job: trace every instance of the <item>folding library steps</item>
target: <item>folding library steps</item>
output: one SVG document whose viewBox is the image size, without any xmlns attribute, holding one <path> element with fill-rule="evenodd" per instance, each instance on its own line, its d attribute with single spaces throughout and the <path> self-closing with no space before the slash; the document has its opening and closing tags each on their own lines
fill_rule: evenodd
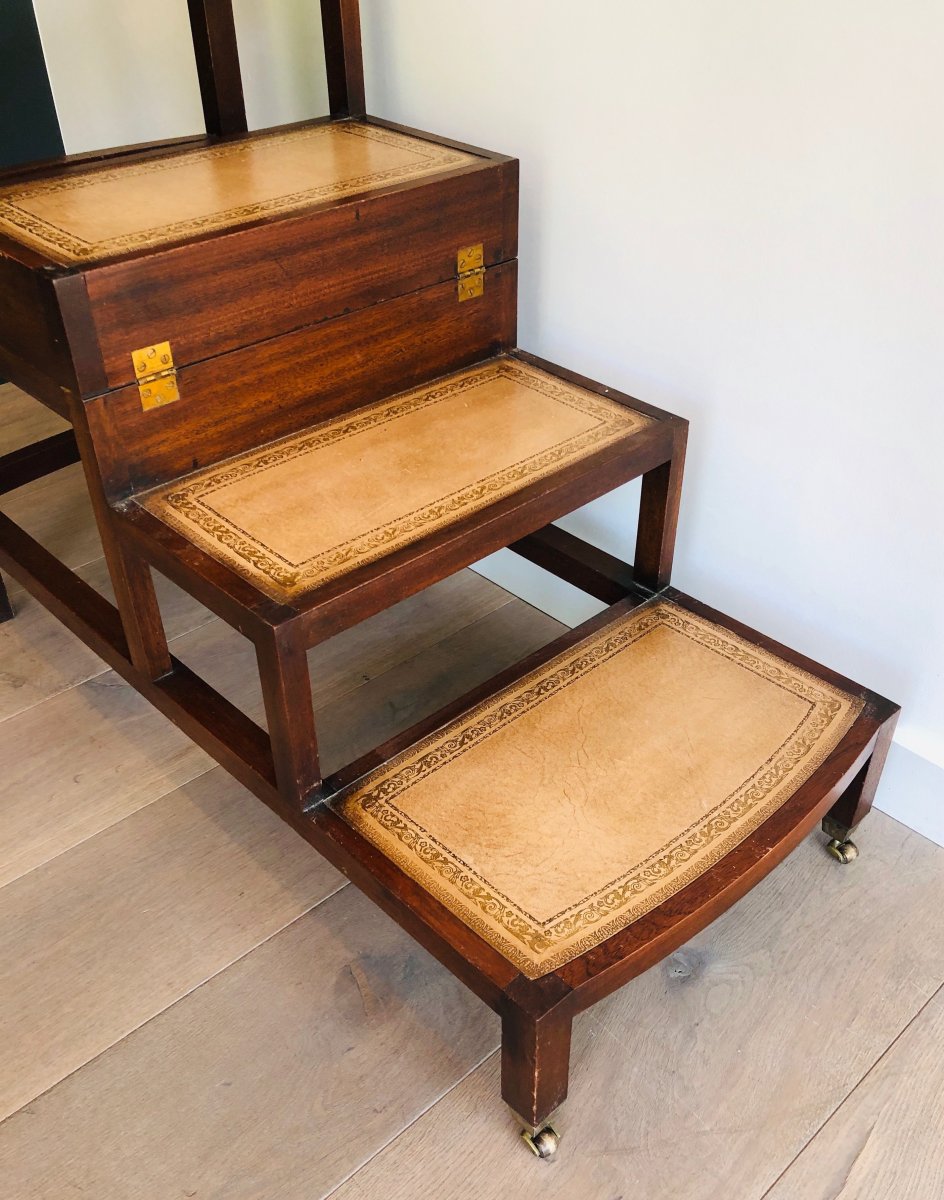
<svg viewBox="0 0 944 1200">
<path fill-rule="evenodd" d="M 0 494 L 81 460 L 118 602 L 113 606 L 9 519 L 0 514 L 0 563 L 118 672 L 348 876 L 502 1017 L 502 1090 L 536 1155 L 551 1156 L 559 1138 L 546 1121 L 566 1096 L 572 1017 L 674 950 L 748 891 L 822 819 L 838 861 L 855 857 L 849 835 L 870 808 L 897 716 L 897 706 L 681 594 L 670 585 L 687 431 L 686 421 L 517 349 L 517 162 L 365 115 L 357 0 L 321 0 L 332 116 L 289 128 L 247 133 L 230 0 L 189 0 L 208 135 L 37 164 L 0 176 L 0 373 L 69 420 L 73 429 L 0 459 Z M 322 640 L 504 546 L 605 603 L 605 612 L 326 779 L 321 772 L 306 652 Z M 169 652 L 152 571 L 168 576 L 254 643 L 267 719 L 263 730 Z M 623 562 L 557 528 L 557 519 L 635 477 L 642 481 L 634 563 Z M 14 616 L 0 582 L 0 620 Z"/>
</svg>

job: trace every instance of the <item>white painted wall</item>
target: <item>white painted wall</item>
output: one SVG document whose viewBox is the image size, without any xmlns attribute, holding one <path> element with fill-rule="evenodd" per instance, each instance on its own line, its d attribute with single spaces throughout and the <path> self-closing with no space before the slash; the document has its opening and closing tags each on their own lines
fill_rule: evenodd
<svg viewBox="0 0 944 1200">
<path fill-rule="evenodd" d="M 530 350 L 691 418 L 692 430 L 675 580 L 680 587 L 904 703 L 898 742 L 937 768 L 944 768 L 944 411 L 944 164 L 940 128 L 944 99 L 944 6 L 934 0 L 671 0 L 657 5 L 643 0 L 476 0 L 362 0 L 370 111 L 520 156 L 522 162 L 520 343 Z M 632 554 L 631 504 L 614 495 L 563 523 L 614 553 Z M 939 772 L 922 818 L 944 843 L 944 772 Z M 546 608 L 558 604 L 543 583 L 536 590 L 494 561 L 489 572 Z M 895 808 L 890 784 L 881 802 Z"/>
<path fill-rule="evenodd" d="M 203 118 L 190 39 L 186 0 L 33 0 L 67 153 L 202 132 Z M 310 0 L 235 0 L 234 6 L 249 126 L 256 129 L 324 114 L 328 111 L 319 4 Z"/>
</svg>

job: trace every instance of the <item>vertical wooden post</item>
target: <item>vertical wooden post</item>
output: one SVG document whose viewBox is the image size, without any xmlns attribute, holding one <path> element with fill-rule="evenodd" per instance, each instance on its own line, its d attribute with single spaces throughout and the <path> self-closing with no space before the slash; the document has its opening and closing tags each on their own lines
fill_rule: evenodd
<svg viewBox="0 0 944 1200">
<path fill-rule="evenodd" d="M 527 1126 L 536 1129 L 546 1121 L 566 1098 L 568 1088 L 572 1017 L 557 1010 L 540 1015 L 535 1015 L 520 1008 L 512 1007 L 502 1014 L 501 1077 L 502 1097 L 512 1110 Z"/>
<path fill-rule="evenodd" d="M 657 591 L 670 584 L 676 537 L 687 437 L 687 423 L 680 422 L 676 430 L 672 458 L 660 466 L 646 473 L 643 477 L 634 566 L 634 581 L 652 591 Z"/>
<path fill-rule="evenodd" d="M 292 806 L 302 810 L 321 781 L 310 679 L 305 643 L 292 632 L 291 624 L 272 629 L 256 643 L 257 659 L 277 782 L 281 796 Z"/>
<path fill-rule="evenodd" d="M 363 117 L 366 113 L 366 105 L 359 8 L 358 0 L 321 0 L 322 21 L 330 112 L 332 117 Z"/>
<path fill-rule="evenodd" d="M 232 0 L 188 0 L 192 38 L 207 133 L 216 136 L 244 132 L 248 129 L 242 86 Z"/>
<path fill-rule="evenodd" d="M 80 452 L 90 497 L 128 647 L 129 657 L 134 666 L 152 681 L 171 673 L 172 662 L 150 568 L 146 562 L 122 545 L 113 527 L 114 520 L 104 488 L 99 463 L 82 400 L 78 398 L 73 401 L 73 425 Z"/>
<path fill-rule="evenodd" d="M 823 829 L 827 835 L 840 841 L 845 841 L 849 835 L 870 811 L 892 741 L 898 717 L 897 709 L 878 732 L 872 753 L 849 786 L 823 820 Z"/>
<path fill-rule="evenodd" d="M 93 322 L 84 276 L 72 275 L 53 280 L 52 288 L 58 302 L 63 328 L 75 368 L 77 393 L 69 398 L 70 416 L 127 643 L 129 657 L 134 666 L 152 681 L 167 675 L 173 667 L 150 569 L 146 562 L 123 546 L 115 530 L 115 521 L 104 479 L 99 451 L 107 452 L 106 447 L 97 445 L 90 426 L 84 396 L 105 390 L 106 382 L 101 354 Z"/>
</svg>

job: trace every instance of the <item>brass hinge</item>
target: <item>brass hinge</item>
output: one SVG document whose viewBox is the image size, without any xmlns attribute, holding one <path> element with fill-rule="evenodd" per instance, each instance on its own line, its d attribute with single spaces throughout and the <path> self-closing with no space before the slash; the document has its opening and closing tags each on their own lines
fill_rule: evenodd
<svg viewBox="0 0 944 1200">
<path fill-rule="evenodd" d="M 484 264 L 484 247 L 482 243 L 462 248 L 458 251 L 457 262 L 458 288 L 458 301 L 463 302 L 476 298 L 482 295 L 484 291 L 485 269 Z"/>
<path fill-rule="evenodd" d="M 172 403 L 179 399 L 177 375 L 169 342 L 163 342 L 132 352 L 133 365 L 138 384 L 142 409 L 146 411 Z"/>
</svg>

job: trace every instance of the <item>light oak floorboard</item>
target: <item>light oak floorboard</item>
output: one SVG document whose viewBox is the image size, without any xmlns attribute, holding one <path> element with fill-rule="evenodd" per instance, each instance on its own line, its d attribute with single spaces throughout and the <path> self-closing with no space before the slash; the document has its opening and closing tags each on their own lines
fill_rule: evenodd
<svg viewBox="0 0 944 1200">
<path fill-rule="evenodd" d="M 10 594 L 16 613 L 15 618 L 0 625 L 0 722 L 110 669 L 102 660 L 26 591 L 18 587 L 10 587 Z M 156 577 L 157 590 L 168 638 L 174 639 L 214 619 L 207 609 L 163 577 Z M 99 559 L 78 569 L 77 574 L 93 587 L 115 602 L 105 559 Z"/>
<path fill-rule="evenodd" d="M 10 1195 L 22 1200 L 91 1196 L 119 1200 L 168 1200 L 175 1196 L 204 1200 L 314 1200 L 326 1194 L 493 1050 L 498 1040 L 498 1019 L 369 902 L 349 886 L 0 1126 L 0 1171 Z M 445 1163 L 454 1155 L 454 1137 L 438 1151 Z"/>
<path fill-rule="evenodd" d="M 944 989 L 933 998 L 767 1194 L 766 1200 L 937 1200 L 944 1196 Z M 837 1042 L 834 1053 L 842 1054 L 842 1046 Z"/>
<path fill-rule="evenodd" d="M 153 803 L 167 780 L 148 776 L 132 755 L 145 756 L 148 734 L 178 738 L 182 754 L 197 755 L 189 769 L 202 770 L 209 761 L 112 673 L 106 673 L 0 725 L 0 738 L 10 738 L 9 755 L 20 767 L 0 808 L 7 820 L 15 814 L 17 857 L 10 870 L 23 869 L 25 859 L 89 833 L 92 816 L 104 825 L 116 820 L 123 807 L 138 810 L 0 890 L 0 925 L 12 940 L 0 953 L 12 972 L 4 987 L 13 1006 L 5 1018 L 15 1045 L 42 1046 L 41 1054 L 28 1050 L 28 1063 L 13 1054 L 0 1071 L 0 1110 L 7 1112 L 70 1071 L 255 944 L 237 949 L 210 929 L 204 941 L 199 922 L 188 936 L 200 945 L 192 971 L 182 979 L 163 961 L 164 948 L 155 959 L 148 949 L 153 933 L 132 916 L 139 908 L 178 926 L 192 920 L 187 892 L 176 887 L 178 808 L 187 823 L 195 801 L 225 784 L 245 806 L 275 820 L 219 769 Z M 536 638 L 532 625 L 552 635 L 559 627 L 518 602 L 504 604 L 469 628 L 476 632 L 447 656 L 456 666 L 456 676 L 444 669 L 440 648 L 401 664 L 350 692 L 350 679 L 389 654 L 380 641 L 361 663 L 355 656 L 334 680 L 346 704 L 332 744 L 337 758 L 345 762 L 360 743 L 372 744 L 414 717 L 415 699 L 403 707 L 396 698 L 421 691 L 433 708 L 444 702 L 472 671 L 490 673 L 529 648 Z M 75 1014 L 54 994 L 52 1009 L 33 1007 L 51 964 L 44 958 L 45 948 L 65 938 L 68 927 L 76 956 L 63 959 L 63 984 L 92 995 L 102 1021 L 88 1024 L 85 1008 Z M 77 972 L 78 962 L 95 964 L 109 947 L 116 971 L 132 940 L 140 943 L 141 963 L 124 979 L 128 989 L 100 996 Z M 49 728 L 57 729 L 56 760 L 37 773 L 33 759 L 16 752 L 17 745 L 35 744 Z M 248 682 L 242 664 L 223 654 L 231 692 Z M 148 899 L 132 900 L 124 925 L 115 926 L 113 903 L 123 911 L 132 881 Z M 209 872 L 220 859 L 228 883 L 233 874 L 213 844 L 198 853 Z M 218 622 L 190 634 L 191 642 L 215 644 Z M 132 860 L 136 848 L 153 844 L 161 847 L 143 863 Z M 279 827 L 299 854 L 314 855 L 298 837 Z M 35 820 L 44 789 L 52 792 L 41 823 Z M 189 828 L 180 834 L 193 854 L 198 838 Z M 131 735 L 124 729 L 143 710 L 143 720 Z M 86 913 L 75 911 L 84 880 Z M 166 768 L 167 750 L 152 757 Z M 434 667 L 425 671 L 418 665 L 428 656 Z M 174 906 L 180 904 L 188 910 L 181 919 Z M 54 1024 L 55 1036 L 47 1035 L 46 1022 Z M 92 703 L 106 711 L 89 712 Z"/>
<path fill-rule="evenodd" d="M 0 387 L 0 456 L 44 439 L 69 427 L 69 423 L 10 383 L 2 383 Z"/>
<path fill-rule="evenodd" d="M 316 692 L 318 731 L 324 759 L 329 771 L 340 767 L 457 698 L 561 634 L 566 628 L 550 617 L 519 601 L 513 601 L 441 641 L 437 645 L 329 704 L 320 703 Z"/>
<path fill-rule="evenodd" d="M 101 557 L 103 552 L 81 464 L 76 463 L 0 497 L 0 510 L 69 567 L 75 569 Z"/>
<path fill-rule="evenodd" d="M 211 759 L 110 670 L 0 723 L 0 828 L 0 883 L 7 884 L 211 768 Z"/>
<path fill-rule="evenodd" d="M 758 1200 L 944 980 L 944 851 L 876 812 L 858 838 L 862 856 L 852 869 L 840 868 L 824 855 L 821 837 L 811 838 L 754 891 L 684 949 L 577 1019 L 575 1030 L 570 1097 L 556 1125 L 564 1135 L 557 1162 L 541 1164 L 516 1143 L 516 1127 L 499 1100 L 497 1055 L 488 1061 L 334 1194 L 334 1200 L 413 1200 L 419 1196 L 484 1200 L 610 1200 L 629 1195 L 658 1200 Z"/>
<path fill-rule="evenodd" d="M 273 934 L 342 885 L 342 877 L 269 810 L 221 770 L 216 769 L 0 890 L 0 1021 L 5 1046 L 0 1061 L 0 1115 L 13 1112 Z"/>
<path fill-rule="evenodd" d="M 343 680 L 348 691 L 510 601 L 506 592 L 471 572 L 462 572 L 357 626 L 311 652 L 314 687 L 328 687 L 335 695 Z M 9 590 L 16 612 L 15 619 L 0 625 L 0 721 L 108 670 L 104 663 L 24 589 L 13 583 Z M 154 578 L 168 639 L 173 642 L 174 652 L 201 663 L 204 668 L 215 659 L 225 661 L 220 673 L 229 687 L 232 673 L 224 664 L 234 654 L 241 657 L 246 673 L 255 668 L 252 646 L 181 589 L 155 571 Z M 104 558 L 79 568 L 77 574 L 114 603 L 114 595 Z M 212 621 L 219 627 L 210 644 L 198 639 L 196 656 L 189 640 L 176 640 Z"/>
<path fill-rule="evenodd" d="M 9 765 L 0 780 L 0 885 L 23 875 L 210 768 L 210 759 L 112 672 L 93 673 L 99 660 L 39 605 L 26 605 L 15 620 L 0 628 L 0 646 L 9 628 L 24 651 L 3 664 L 16 683 L 0 678 L 0 704 L 6 691 L 38 695 L 87 670 L 92 678 L 0 723 L 0 760 Z M 435 638 L 439 639 L 486 614 L 493 622 L 479 627 L 479 640 L 464 651 L 486 663 L 506 664 L 510 621 L 500 616 L 510 600 L 503 590 L 469 572 L 433 588 L 316 649 L 313 670 L 320 705 L 328 710 L 343 697 L 344 720 L 329 722 L 326 762 L 340 765 L 352 758 L 358 746 L 379 742 L 397 727 L 398 692 L 424 684 L 413 665 L 409 684 L 390 671 Z M 173 649 L 257 720 L 262 720 L 261 699 L 252 644 L 215 618 L 173 641 Z M 380 676 L 384 685 L 356 701 L 350 696 Z M 183 601 L 180 610 L 181 622 L 203 612 Z M 440 669 L 425 676 L 428 685 L 449 683 Z M 433 706 L 450 698 L 430 690 Z M 513 603 L 520 616 L 531 611 L 519 601 Z M 30 658 L 37 664 L 34 675 L 29 672 Z"/>
</svg>

